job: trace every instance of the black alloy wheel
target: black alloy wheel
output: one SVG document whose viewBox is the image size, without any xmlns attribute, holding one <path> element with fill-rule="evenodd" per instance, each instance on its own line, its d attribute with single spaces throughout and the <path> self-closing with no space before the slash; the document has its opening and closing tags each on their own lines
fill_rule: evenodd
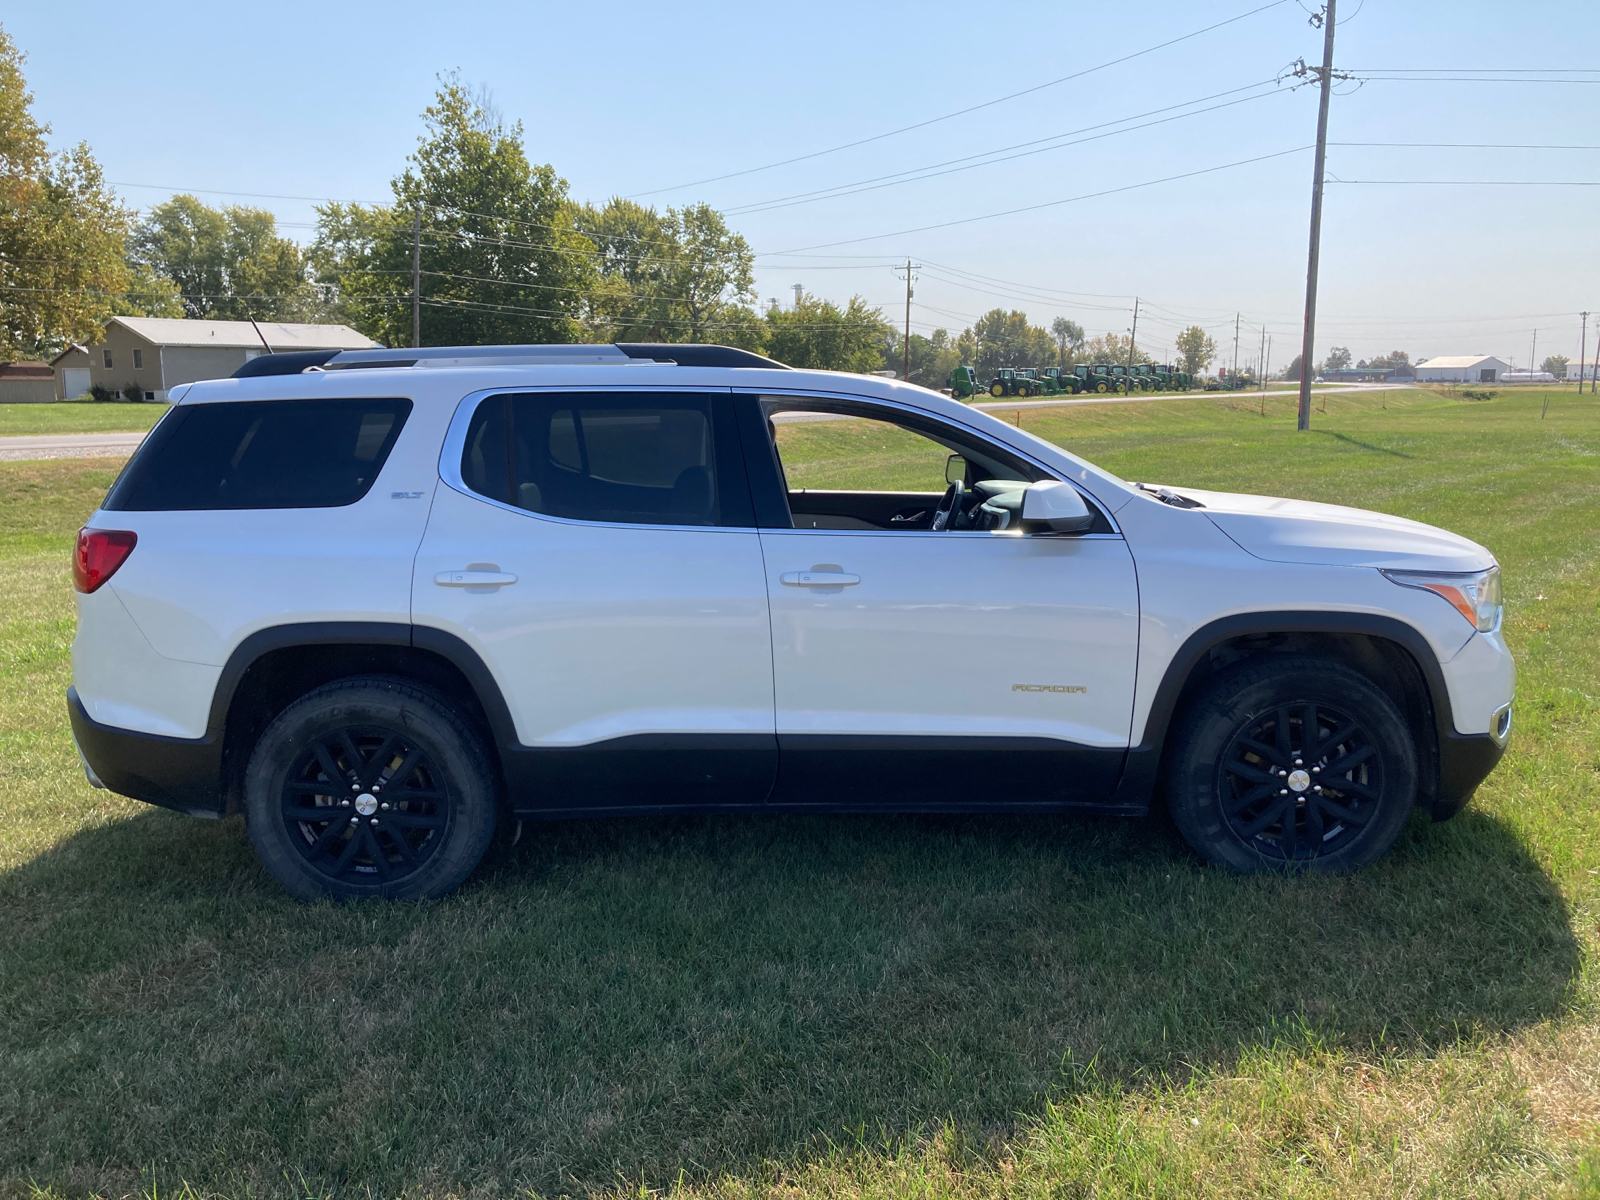
<svg viewBox="0 0 1600 1200">
<path fill-rule="evenodd" d="M 467 878 L 488 848 L 496 826 L 498 805 L 491 755 L 480 732 L 442 695 L 401 678 L 365 677 L 331 683 L 296 700 L 272 721 L 255 746 L 245 776 L 245 810 L 251 840 L 261 861 L 286 890 L 301 899 L 428 898 L 446 895 Z"/>
<path fill-rule="evenodd" d="M 1239 730 L 1219 760 L 1217 786 L 1228 827 L 1238 839 L 1266 858 L 1299 863 L 1337 851 L 1355 839 L 1375 814 L 1383 792 L 1383 758 L 1361 721 L 1328 705 L 1309 702 L 1281 705 Z"/>
<path fill-rule="evenodd" d="M 397 880 L 423 867 L 442 841 L 452 802 L 446 778 L 413 737 L 373 727 L 350 726 L 315 737 L 289 771 L 281 792 L 281 814 L 291 841 L 314 869 L 331 878 L 357 884 Z"/>
<path fill-rule="evenodd" d="M 1176 722 L 1165 772 L 1166 799 L 1175 822 L 1190 844 L 1207 859 L 1243 871 L 1343 871 L 1367 865 L 1385 854 L 1404 828 L 1416 801 L 1418 773 L 1416 748 L 1405 717 L 1385 692 L 1365 676 L 1337 661 L 1288 655 L 1265 655 L 1228 668 L 1203 685 Z"/>
</svg>

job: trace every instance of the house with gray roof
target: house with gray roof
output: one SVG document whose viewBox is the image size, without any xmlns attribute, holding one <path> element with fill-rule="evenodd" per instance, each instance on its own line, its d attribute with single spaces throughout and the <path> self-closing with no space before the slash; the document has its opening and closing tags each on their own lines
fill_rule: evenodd
<svg viewBox="0 0 1600 1200">
<path fill-rule="evenodd" d="M 124 399 L 166 401 L 171 388 L 186 383 L 229 376 L 247 361 L 266 352 L 375 349 L 379 344 L 345 325 L 123 317 L 110 318 L 99 340 L 87 347 L 89 386 L 100 386 Z"/>
</svg>

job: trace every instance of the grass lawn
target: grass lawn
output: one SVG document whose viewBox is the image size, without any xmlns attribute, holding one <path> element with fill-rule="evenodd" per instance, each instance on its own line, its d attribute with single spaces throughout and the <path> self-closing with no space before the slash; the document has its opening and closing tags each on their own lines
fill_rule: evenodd
<svg viewBox="0 0 1600 1200">
<path fill-rule="evenodd" d="M 169 406 L 163 403 L 83 402 L 74 401 L 51 404 L 0 404 L 0 436 L 137 431 L 149 430 Z"/>
<path fill-rule="evenodd" d="M 1461 818 L 1438 826 L 1416 817 L 1390 857 L 1350 878 L 1239 878 L 1199 864 L 1162 819 L 833 817 L 649 819 L 529 826 L 452 899 L 420 905 L 302 906 L 287 900 L 255 864 L 239 820 L 197 822 L 92 791 L 82 782 L 62 711 L 73 622 L 66 558 L 72 535 L 114 474 L 115 462 L 0 463 L 0 1197 L 146 1194 L 441 1197 L 656 1192 L 690 1197 L 1600 1195 L 1600 707 L 1600 402 L 1520 393 L 1472 404 L 1420 391 L 1329 396 L 1309 436 L 1293 432 L 1293 398 L 1213 397 L 1022 412 L 1022 425 L 1128 477 L 1359 504 L 1442 524 L 1488 544 L 1503 562 L 1520 684 L 1514 749 Z M 783 427 L 786 455 L 820 485 L 852 434 L 846 422 Z"/>
</svg>

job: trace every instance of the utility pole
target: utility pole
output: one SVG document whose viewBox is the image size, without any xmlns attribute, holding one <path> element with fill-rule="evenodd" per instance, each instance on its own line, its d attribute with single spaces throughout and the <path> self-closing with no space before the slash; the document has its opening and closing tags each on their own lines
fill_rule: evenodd
<svg viewBox="0 0 1600 1200">
<path fill-rule="evenodd" d="M 1126 386 L 1130 395 L 1132 391 L 1132 382 L 1131 378 L 1136 335 L 1139 304 L 1139 299 L 1136 295 L 1136 301 L 1133 313 L 1133 320 L 1130 335 L 1130 343 L 1127 362 L 1128 381 Z"/>
<path fill-rule="evenodd" d="M 1586 351 L 1586 335 L 1588 311 L 1580 313 L 1582 320 L 1582 336 L 1579 365 L 1579 387 L 1578 392 L 1581 396 L 1583 391 Z"/>
<path fill-rule="evenodd" d="M 414 211 L 413 236 L 412 291 L 412 303 L 413 347 L 420 347 L 420 209 Z"/>
<path fill-rule="evenodd" d="M 1234 342 L 1234 348 L 1232 364 L 1232 374 L 1236 377 L 1238 374 L 1238 360 L 1241 314 L 1236 312 L 1236 330 Z"/>
<path fill-rule="evenodd" d="M 1314 353 L 1316 309 L 1328 118 L 1333 78 L 1333 60 L 1336 0 L 1327 0 L 1321 16 L 1324 32 L 1324 50 L 1320 78 L 1320 95 L 1311 210 L 1306 300 L 1302 349 L 1297 430 L 1306 432 L 1310 427 L 1311 366 Z"/>
<path fill-rule="evenodd" d="M 908 383 L 910 378 L 910 317 L 913 275 L 913 266 L 909 257 L 906 262 L 906 292 L 903 372 L 903 377 Z"/>
<path fill-rule="evenodd" d="M 1537 329 L 1535 328 L 1533 332 L 1532 347 L 1530 351 L 1530 356 L 1529 371 L 1531 372 L 1537 369 L 1536 366 Z"/>
<path fill-rule="evenodd" d="M 1258 354 L 1257 364 L 1260 375 L 1260 386 L 1264 397 L 1266 389 L 1265 359 L 1266 355 L 1266 331 L 1264 325 L 1261 331 L 1260 348 Z"/>
</svg>

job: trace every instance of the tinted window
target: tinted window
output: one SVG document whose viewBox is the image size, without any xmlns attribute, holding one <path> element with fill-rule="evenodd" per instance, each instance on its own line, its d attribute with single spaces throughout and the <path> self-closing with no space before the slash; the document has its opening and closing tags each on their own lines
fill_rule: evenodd
<svg viewBox="0 0 1600 1200">
<path fill-rule="evenodd" d="M 412 406 L 408 399 L 306 400 L 180 405 L 169 411 L 137 452 L 107 498 L 105 509 L 126 511 L 205 510 L 336 507 L 353 503 L 365 496 L 383 466 Z"/>
<path fill-rule="evenodd" d="M 750 525 L 747 494 L 735 447 L 719 442 L 712 410 L 717 398 L 703 395 L 614 394 L 492 396 L 480 404 L 469 425 L 461 466 L 463 482 L 472 490 L 527 510 L 570 519 L 642 524 L 707 525 Z M 724 479 L 736 480 L 733 496 L 724 496 Z"/>
</svg>

